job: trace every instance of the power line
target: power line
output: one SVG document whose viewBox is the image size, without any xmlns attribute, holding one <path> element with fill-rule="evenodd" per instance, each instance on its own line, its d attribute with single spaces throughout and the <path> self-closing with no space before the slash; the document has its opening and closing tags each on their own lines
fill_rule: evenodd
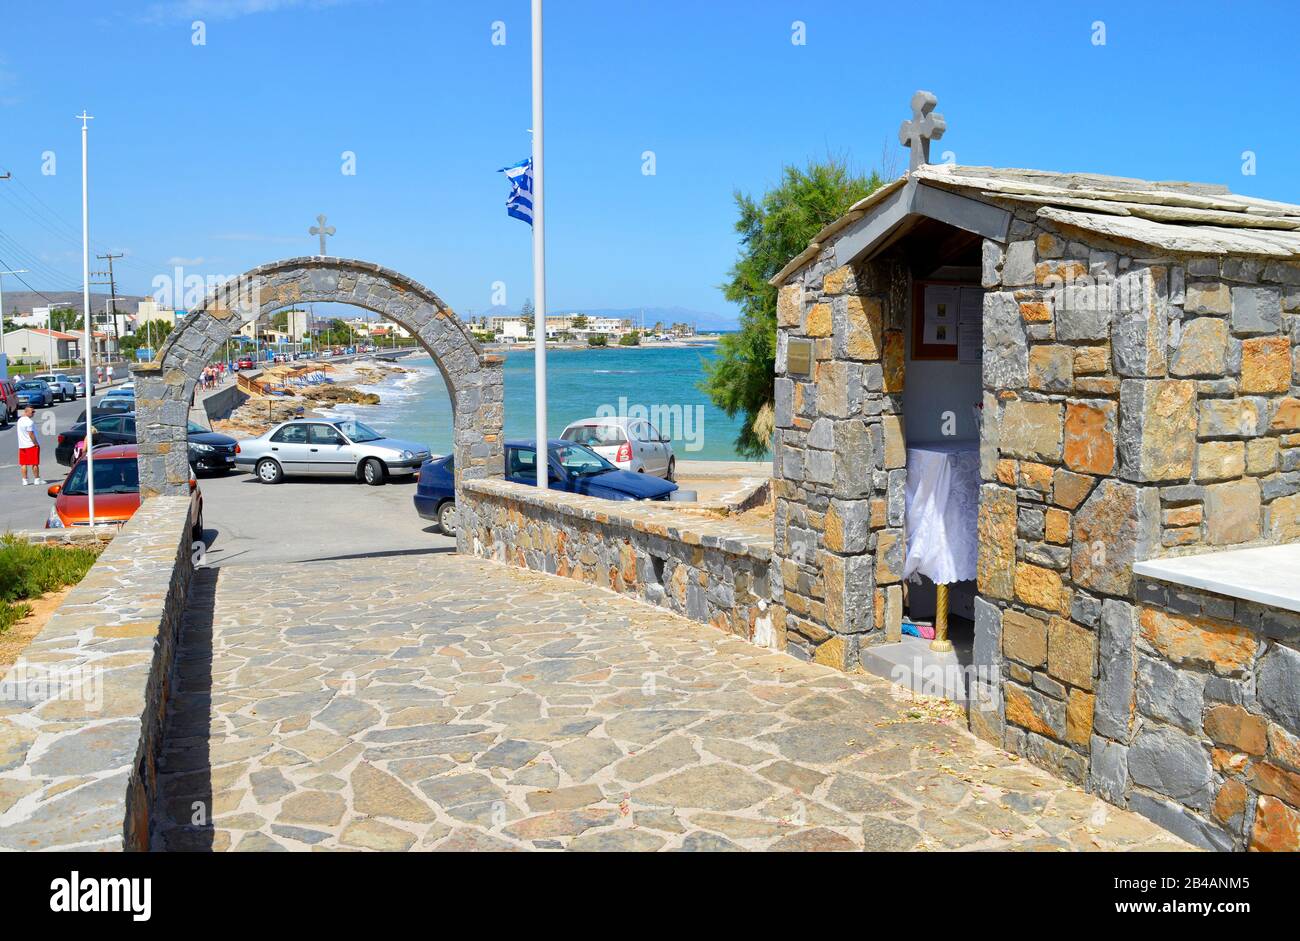
<svg viewBox="0 0 1300 941">
<path fill-rule="evenodd" d="M 6 199 L 28 218 L 40 225 L 53 235 L 81 247 L 81 234 L 79 229 L 66 221 L 64 217 L 47 203 L 19 177 L 14 176 L 10 170 L 1 179 L 10 179 L 40 207 L 34 206 L 13 189 Z M 138 260 L 129 255 L 123 254 L 121 263 L 147 273 L 155 274 L 170 267 L 153 260 L 137 256 Z M 106 252 L 111 250 L 101 243 L 92 240 L 91 245 L 97 250 Z M 48 220 L 41 217 L 48 214 Z"/>
<path fill-rule="evenodd" d="M 0 248 L 15 256 L 24 264 L 31 268 L 34 273 L 39 277 L 59 283 L 65 283 L 80 286 L 80 279 L 65 271 L 61 271 L 48 264 L 28 250 L 4 232 L 0 230 Z"/>
</svg>

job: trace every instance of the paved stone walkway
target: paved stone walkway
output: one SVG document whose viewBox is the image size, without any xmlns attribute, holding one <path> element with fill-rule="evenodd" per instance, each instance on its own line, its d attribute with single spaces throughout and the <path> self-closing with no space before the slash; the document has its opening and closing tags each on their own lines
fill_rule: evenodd
<svg viewBox="0 0 1300 941">
<path fill-rule="evenodd" d="M 156 809 L 157 849 L 520 849 L 645 850 L 1172 849 L 1185 845 L 1140 817 L 1116 809 L 974 738 L 942 711 L 898 698 L 893 686 L 869 676 L 848 676 L 758 649 L 706 627 L 585 586 L 449 553 L 280 566 L 271 578 L 257 566 L 198 572 L 163 759 L 163 805 Z"/>
</svg>

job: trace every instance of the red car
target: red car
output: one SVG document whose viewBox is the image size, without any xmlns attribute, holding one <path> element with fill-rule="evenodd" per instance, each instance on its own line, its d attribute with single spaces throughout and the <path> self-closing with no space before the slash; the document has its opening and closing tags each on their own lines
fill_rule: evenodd
<svg viewBox="0 0 1300 941">
<path fill-rule="evenodd" d="M 20 411 L 16 388 L 12 380 L 5 379 L 0 381 L 0 425 L 5 425 L 14 420 Z"/>
<path fill-rule="evenodd" d="M 238 360 L 236 364 L 237 369 L 241 370 L 254 368 L 255 364 L 253 360 L 249 358 L 243 358 Z"/>
<path fill-rule="evenodd" d="M 136 445 L 119 445 L 94 449 L 95 523 L 122 525 L 130 519 L 141 504 Z M 56 499 L 45 525 L 47 529 L 89 525 L 89 508 L 86 461 L 84 457 L 75 463 L 62 483 L 49 486 L 47 493 Z M 198 542 L 203 539 L 202 496 L 195 480 L 190 479 L 192 538 Z"/>
</svg>

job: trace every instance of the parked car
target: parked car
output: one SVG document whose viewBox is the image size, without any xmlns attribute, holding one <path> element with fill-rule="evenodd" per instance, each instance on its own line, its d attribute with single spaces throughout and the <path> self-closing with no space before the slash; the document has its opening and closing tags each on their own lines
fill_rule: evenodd
<svg viewBox="0 0 1300 941">
<path fill-rule="evenodd" d="M 255 361 L 248 357 L 242 357 L 236 364 L 236 368 L 239 370 L 251 369 L 255 368 Z"/>
<path fill-rule="evenodd" d="M 96 449 L 94 455 L 95 522 L 121 525 L 129 520 L 140 504 L 137 451 L 134 444 Z M 84 457 L 72 467 L 62 483 L 50 486 L 46 492 L 56 500 L 45 523 L 47 529 L 89 525 L 88 472 L 87 463 Z M 203 499 L 196 480 L 190 479 L 192 538 L 199 541 L 203 538 Z"/>
<path fill-rule="evenodd" d="M 112 388 L 105 394 L 104 399 L 117 398 L 134 398 L 134 387 L 131 382 L 125 385 Z"/>
<path fill-rule="evenodd" d="M 239 442 L 236 465 L 252 469 L 262 483 L 277 484 L 287 476 L 352 476 L 374 486 L 382 485 L 390 475 L 414 474 L 429 457 L 428 448 L 417 444 L 384 437 L 361 422 L 349 419 L 337 421 L 296 419 L 280 424 L 261 436 Z"/>
<path fill-rule="evenodd" d="M 51 389 L 57 401 L 67 401 L 76 398 L 76 390 L 71 378 L 64 374 L 42 374 L 31 377 L 34 379 L 45 382 Z"/>
<path fill-rule="evenodd" d="M 77 373 L 71 375 L 77 397 L 87 397 L 87 391 L 85 377 L 83 373 Z M 95 386 L 92 379 L 89 390 L 89 396 L 95 395 Z"/>
<path fill-rule="evenodd" d="M 233 437 L 210 431 L 191 421 L 187 426 L 188 456 L 191 467 L 197 472 L 226 473 L 234 468 L 234 461 L 238 444 Z M 109 445 L 137 444 L 136 415 L 132 412 L 102 414 L 97 410 L 94 416 L 92 442 L 96 449 Z M 55 462 L 70 467 L 77 443 L 85 438 L 86 428 L 83 416 L 81 421 L 56 436 Z"/>
<path fill-rule="evenodd" d="M 15 385 L 20 410 L 30 405 L 34 408 L 50 406 L 54 405 L 54 393 L 47 383 L 39 380 L 29 379 L 19 380 Z"/>
<path fill-rule="evenodd" d="M 653 474 L 671 481 L 675 480 L 676 464 L 671 444 L 648 420 L 623 417 L 586 418 L 570 424 L 561 434 L 561 438 L 588 447 L 622 470 Z"/>
<path fill-rule="evenodd" d="M 15 419 L 20 410 L 18 394 L 14 382 L 8 379 L 0 380 L 0 424 L 6 425 Z"/>
<path fill-rule="evenodd" d="M 135 399 L 131 397 L 117 397 L 111 398 L 105 397 L 93 405 L 93 409 L 96 416 L 103 414 L 119 414 L 135 411 Z M 76 420 L 80 423 L 84 423 L 86 419 L 86 412 L 84 408 Z"/>
<path fill-rule="evenodd" d="M 620 501 L 639 500 L 666 501 L 678 488 L 675 483 L 659 480 L 642 473 L 621 470 L 589 448 L 562 439 L 549 441 L 548 485 L 551 489 Z M 419 517 L 435 522 L 444 535 L 456 535 L 454 457 L 446 456 L 428 461 L 421 468 L 414 504 Z M 536 486 L 536 447 L 533 440 L 512 440 L 505 444 L 505 479 L 515 483 Z"/>
</svg>

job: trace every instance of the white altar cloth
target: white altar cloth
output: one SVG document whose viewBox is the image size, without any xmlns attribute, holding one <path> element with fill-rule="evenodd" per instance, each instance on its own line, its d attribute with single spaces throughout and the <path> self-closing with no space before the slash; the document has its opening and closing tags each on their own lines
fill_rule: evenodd
<svg viewBox="0 0 1300 941">
<path fill-rule="evenodd" d="M 979 445 L 975 440 L 908 446 L 907 452 L 906 516 L 907 550 L 903 575 L 905 580 L 916 574 L 924 575 L 937 584 L 946 584 L 975 578 L 978 551 Z"/>
</svg>

